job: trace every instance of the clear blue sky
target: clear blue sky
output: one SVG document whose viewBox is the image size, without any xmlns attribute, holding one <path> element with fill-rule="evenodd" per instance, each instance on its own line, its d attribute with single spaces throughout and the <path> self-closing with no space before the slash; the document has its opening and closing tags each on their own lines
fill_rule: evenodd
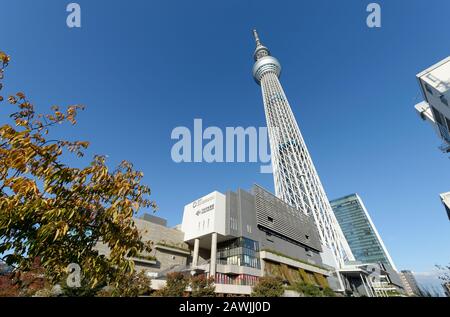
<svg viewBox="0 0 450 317">
<path fill-rule="evenodd" d="M 67 29 L 65 6 L 71 1 L 1 1 L 0 48 L 13 56 L 5 82 L 7 92 L 21 90 L 31 97 L 38 110 L 44 111 L 54 104 L 64 105 L 81 103 L 87 106 L 76 127 L 59 127 L 60 137 L 91 140 L 90 154 L 108 154 L 111 168 L 123 159 L 131 160 L 145 175 L 145 182 L 153 189 L 153 197 L 159 205 L 158 215 L 167 218 L 172 226 L 180 222 L 185 204 L 214 190 L 222 191 L 248 188 L 257 183 L 273 191 L 273 180 L 271 174 L 260 174 L 258 163 L 212 164 L 175 164 L 171 159 L 171 130 L 177 126 L 192 127 L 194 118 L 202 118 L 205 126 L 265 126 L 265 121 L 260 91 L 251 76 L 253 41 L 250 30 L 256 25 L 263 41 L 283 65 L 282 82 L 330 200 L 356 191 L 362 197 L 397 266 L 418 271 L 430 271 L 435 263 L 450 263 L 450 225 L 437 194 L 450 190 L 450 160 L 438 151 L 439 140 L 430 127 L 415 114 L 414 105 L 420 98 L 415 74 L 450 54 L 450 43 L 447 39 L 449 1 L 382 1 L 382 29 L 368 29 L 365 23 L 367 1 L 246 1 L 238 0 L 216 1 L 78 1 L 82 9 L 82 29 Z M 5 121 L 6 111 L 4 107 L 0 112 L 0 123 Z"/>
</svg>

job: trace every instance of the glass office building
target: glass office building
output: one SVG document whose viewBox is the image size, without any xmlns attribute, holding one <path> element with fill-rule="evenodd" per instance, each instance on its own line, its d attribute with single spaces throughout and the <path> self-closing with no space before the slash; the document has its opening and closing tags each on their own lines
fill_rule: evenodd
<svg viewBox="0 0 450 317">
<path fill-rule="evenodd" d="M 336 217 L 341 227 L 353 254 L 356 260 L 365 263 L 382 263 L 390 266 L 396 270 L 395 266 L 385 246 L 365 207 L 360 197 L 356 193 L 331 201 L 330 202 Z"/>
</svg>

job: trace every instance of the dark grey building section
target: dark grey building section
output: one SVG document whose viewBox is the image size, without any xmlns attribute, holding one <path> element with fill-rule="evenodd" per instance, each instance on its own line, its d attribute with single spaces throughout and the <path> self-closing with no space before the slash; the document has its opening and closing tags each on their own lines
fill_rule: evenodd
<svg viewBox="0 0 450 317">
<path fill-rule="evenodd" d="M 274 233 L 294 244 L 308 247 L 321 253 L 322 249 L 319 240 L 319 235 L 313 219 L 309 216 L 287 204 L 259 186 L 255 185 L 253 189 L 254 194 L 258 228 L 265 232 Z"/>
<path fill-rule="evenodd" d="M 230 191 L 226 193 L 226 228 L 230 235 L 236 237 L 246 237 L 256 241 L 259 237 L 256 230 L 256 215 L 254 211 L 255 209 L 255 200 L 253 195 L 243 190 L 239 190 L 235 192 Z"/>
<path fill-rule="evenodd" d="M 381 264 L 382 267 L 386 273 L 387 273 L 390 284 L 395 286 L 403 290 L 403 284 L 400 277 L 399 273 L 393 268 L 390 266 L 385 264 Z"/>
<path fill-rule="evenodd" d="M 226 229 L 230 236 L 235 237 L 244 237 L 258 242 L 260 251 L 267 250 L 275 251 L 289 257 L 296 258 L 312 264 L 322 265 L 320 253 L 322 251 L 319 239 L 319 234 L 312 218 L 302 212 L 295 209 L 258 185 L 255 185 L 252 189 L 252 193 L 240 189 L 236 192 L 230 191 L 226 193 Z"/>
</svg>

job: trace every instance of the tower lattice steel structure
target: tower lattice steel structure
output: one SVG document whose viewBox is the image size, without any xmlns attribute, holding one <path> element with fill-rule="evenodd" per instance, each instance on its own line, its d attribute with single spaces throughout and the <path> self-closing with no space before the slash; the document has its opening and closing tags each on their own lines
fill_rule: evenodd
<svg viewBox="0 0 450 317">
<path fill-rule="evenodd" d="M 313 215 L 320 236 L 321 242 L 331 253 L 337 268 L 342 267 L 346 260 L 355 260 L 334 214 L 306 146 L 299 128 L 279 79 L 281 71 L 281 66 L 277 59 L 271 56 L 268 48 L 262 45 L 256 30 L 252 30 L 256 43 L 256 48 L 254 54 L 255 63 L 253 69 L 254 80 L 261 86 L 265 113 L 269 134 L 275 188 L 276 196 L 307 214 Z"/>
</svg>

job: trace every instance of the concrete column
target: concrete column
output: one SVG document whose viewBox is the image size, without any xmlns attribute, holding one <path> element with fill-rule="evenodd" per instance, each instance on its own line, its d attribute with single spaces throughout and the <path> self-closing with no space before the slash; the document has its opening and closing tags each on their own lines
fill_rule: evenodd
<svg viewBox="0 0 450 317">
<path fill-rule="evenodd" d="M 194 242 L 194 251 L 193 256 L 192 267 L 197 267 L 198 263 L 199 247 L 199 240 L 197 237 Z"/>
<path fill-rule="evenodd" d="M 210 268 L 210 276 L 215 278 L 216 268 L 217 247 L 217 233 L 212 233 L 211 240 L 211 249 Z"/>
<path fill-rule="evenodd" d="M 365 290 L 367 297 L 371 297 L 371 296 L 366 285 L 363 275 L 360 273 L 359 275 Z"/>
<path fill-rule="evenodd" d="M 367 284 L 372 297 L 376 297 L 378 296 L 374 293 L 374 289 L 372 284 L 371 283 L 369 278 L 367 277 L 365 277 L 366 284 Z"/>
<path fill-rule="evenodd" d="M 260 262 L 260 266 L 261 276 L 265 276 L 265 262 L 261 257 L 259 258 Z"/>
</svg>

